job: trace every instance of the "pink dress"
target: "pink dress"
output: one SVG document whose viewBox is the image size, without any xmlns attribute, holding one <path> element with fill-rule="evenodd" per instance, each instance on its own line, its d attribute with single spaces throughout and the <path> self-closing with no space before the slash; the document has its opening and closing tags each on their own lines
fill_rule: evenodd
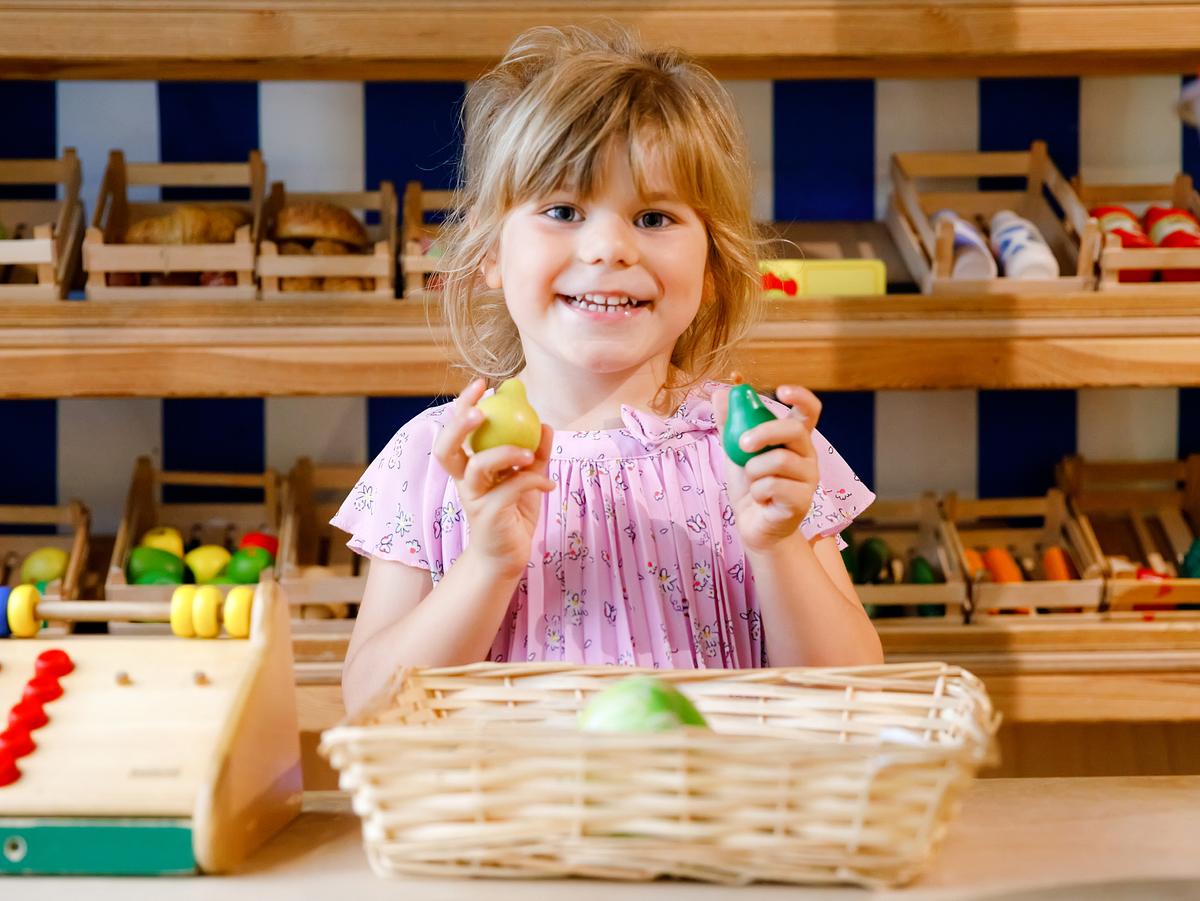
<svg viewBox="0 0 1200 901">
<path fill-rule="evenodd" d="M 623 406 L 623 429 L 555 433 L 548 475 L 559 487 L 546 495 L 529 562 L 488 656 L 493 661 L 546 660 L 675 668 L 743 668 L 767 665 L 767 646 L 754 587 L 726 489 L 724 456 L 709 394 L 718 384 L 693 391 L 675 413 L 666 419 Z M 435 437 L 450 414 L 449 404 L 427 410 L 402 427 L 368 468 L 331 522 L 352 535 L 347 546 L 361 554 L 428 569 L 435 584 L 464 550 L 469 532 L 454 483 L 431 455 Z M 811 510 L 801 527 L 804 536 L 837 536 L 875 497 L 828 442 L 814 432 L 820 478 Z M 763 398 L 777 415 L 787 408 Z"/>
</svg>

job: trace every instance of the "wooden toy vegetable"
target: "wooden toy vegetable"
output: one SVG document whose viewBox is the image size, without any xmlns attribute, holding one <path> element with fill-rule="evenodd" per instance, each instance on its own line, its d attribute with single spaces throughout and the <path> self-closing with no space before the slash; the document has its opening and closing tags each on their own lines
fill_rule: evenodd
<svg viewBox="0 0 1200 901">
<path fill-rule="evenodd" d="M 579 715 L 580 728 L 585 731 L 615 732 L 665 731 L 686 726 L 707 727 L 707 723 L 688 698 L 673 686 L 657 678 L 646 676 L 636 676 L 623 679 L 596 695 Z"/>
<path fill-rule="evenodd" d="M 742 383 L 740 375 L 734 373 L 735 384 L 729 390 L 727 415 L 722 437 L 723 447 L 727 455 L 736 465 L 744 467 L 751 458 L 779 446 L 772 445 L 751 453 L 742 450 L 739 443 L 741 436 L 747 431 L 763 423 L 771 421 L 777 418 L 762 402 L 760 397 L 751 385 Z"/>
<path fill-rule="evenodd" d="M 1045 549 L 1042 556 L 1042 570 L 1044 578 L 1051 581 L 1067 581 L 1077 578 L 1070 560 L 1062 547 L 1052 546 Z"/>
<path fill-rule="evenodd" d="M 541 424 L 536 412 L 528 402 L 524 386 L 519 380 L 510 379 L 503 382 L 493 394 L 480 400 L 476 406 L 485 414 L 485 421 L 470 434 L 469 441 L 471 448 L 477 452 L 502 445 L 514 445 L 536 451 L 541 442 Z"/>
<path fill-rule="evenodd" d="M 1018 583 L 1024 581 L 1021 571 L 1008 549 L 997 547 L 990 547 L 983 553 L 983 563 L 994 581 L 1000 583 Z"/>
</svg>

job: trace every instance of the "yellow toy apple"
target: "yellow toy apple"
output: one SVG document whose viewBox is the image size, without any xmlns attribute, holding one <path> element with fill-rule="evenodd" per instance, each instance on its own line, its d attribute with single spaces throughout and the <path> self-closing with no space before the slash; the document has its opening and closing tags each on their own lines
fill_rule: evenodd
<svg viewBox="0 0 1200 901">
<path fill-rule="evenodd" d="M 510 379 L 503 382 L 493 394 L 480 400 L 476 406 L 485 414 L 485 421 L 470 435 L 470 447 L 477 452 L 502 445 L 514 445 L 536 451 L 541 441 L 541 424 L 536 412 L 527 400 L 524 385 L 516 379 Z"/>
<path fill-rule="evenodd" d="M 181 534 L 177 529 L 167 526 L 160 526 L 149 529 L 143 534 L 140 545 L 146 547 L 153 547 L 171 553 L 180 558 L 184 558 L 184 542 Z"/>
<path fill-rule="evenodd" d="M 186 554 L 184 560 L 195 578 L 196 584 L 204 584 L 211 583 L 221 572 L 231 559 L 231 554 L 223 547 L 211 544 L 198 546 Z"/>
</svg>

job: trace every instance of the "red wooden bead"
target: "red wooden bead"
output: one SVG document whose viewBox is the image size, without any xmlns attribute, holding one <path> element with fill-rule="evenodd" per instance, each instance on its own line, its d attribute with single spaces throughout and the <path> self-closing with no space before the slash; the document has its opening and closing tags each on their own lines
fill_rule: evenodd
<svg viewBox="0 0 1200 901">
<path fill-rule="evenodd" d="M 17 781 L 20 777 L 20 772 L 16 765 L 16 758 L 6 752 L 0 752 L 0 788 L 9 785 Z"/>
<path fill-rule="evenodd" d="M 63 690 L 56 677 L 48 676 L 36 676 L 28 681 L 23 691 L 23 699 L 27 701 L 33 701 L 44 704 L 55 700 L 63 695 Z"/>
<path fill-rule="evenodd" d="M 8 721 L 10 727 L 16 727 L 31 731 L 41 727 L 47 724 L 48 718 L 41 703 L 35 701 L 23 700 L 12 707 L 9 714 Z"/>
<path fill-rule="evenodd" d="M 50 649 L 40 654 L 35 660 L 35 671 L 38 676 L 47 676 L 59 678 L 72 672 L 75 667 L 69 655 L 61 649 Z"/>
<path fill-rule="evenodd" d="M 36 749 L 36 745 L 33 741 L 29 731 L 18 727 L 12 727 L 0 733 L 0 754 L 9 753 L 14 759 L 18 759 L 31 753 Z"/>
</svg>

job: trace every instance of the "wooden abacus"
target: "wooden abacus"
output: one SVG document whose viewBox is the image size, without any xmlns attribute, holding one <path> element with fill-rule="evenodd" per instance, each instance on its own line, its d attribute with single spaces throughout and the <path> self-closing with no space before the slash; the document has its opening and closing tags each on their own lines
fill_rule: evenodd
<svg viewBox="0 0 1200 901">
<path fill-rule="evenodd" d="M 257 586 L 248 640 L 187 641 L 171 636 L 54 636 L 0 641 L 0 703 L 12 706 L 8 728 L 0 739 L 0 873 L 83 874 L 110 875 L 216 873 L 230 871 L 299 812 L 301 793 L 299 743 L 287 609 L 272 581 Z M 162 608 L 48 602 L 34 605 L 35 613 L 89 617 L 104 610 L 119 617 L 162 616 Z"/>
</svg>

